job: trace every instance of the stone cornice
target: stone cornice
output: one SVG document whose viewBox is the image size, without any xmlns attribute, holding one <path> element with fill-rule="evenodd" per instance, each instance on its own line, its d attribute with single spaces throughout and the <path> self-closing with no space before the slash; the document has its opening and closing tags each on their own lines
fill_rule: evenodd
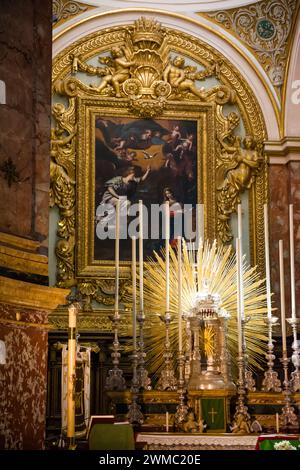
<svg viewBox="0 0 300 470">
<path fill-rule="evenodd" d="M 274 164 L 279 164 L 283 165 L 288 163 L 292 161 L 300 161 L 300 137 L 286 137 L 278 141 L 269 141 L 265 142 L 265 152 L 269 157 L 269 163 L 273 165 Z"/>
</svg>

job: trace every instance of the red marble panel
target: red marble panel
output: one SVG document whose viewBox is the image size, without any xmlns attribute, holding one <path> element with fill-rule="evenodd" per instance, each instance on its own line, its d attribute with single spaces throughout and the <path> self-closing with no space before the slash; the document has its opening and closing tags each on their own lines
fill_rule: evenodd
<svg viewBox="0 0 300 470">
<path fill-rule="evenodd" d="M 1 0 L 0 27 L 0 77 L 6 84 L 7 103 L 0 106 L 0 164 L 11 158 L 19 175 L 19 181 L 14 183 L 9 187 L 1 174 L 0 197 L 0 230 L 20 236 L 27 237 L 41 241 L 48 237 L 48 201 L 46 195 L 49 189 L 50 131 L 51 50 L 52 44 L 51 16 L 52 12 L 52 0 L 44 0 L 42 9 L 39 0 L 33 0 L 29 2 L 21 0 Z"/>
<path fill-rule="evenodd" d="M 0 339 L 5 342 L 7 354 L 5 365 L 0 365 L 0 448 L 11 449 L 43 449 L 44 445 L 45 431 L 47 376 L 47 353 L 48 333 L 40 328 L 28 326 L 18 326 L 10 324 L 0 324 Z M 16 312 L 20 313 L 20 321 L 36 323 L 47 323 L 47 313 L 23 310 L 1 305 L 0 310 L 1 318 L 16 319 Z"/>
<path fill-rule="evenodd" d="M 289 193 L 289 168 L 285 165 L 271 165 L 269 171 L 269 213 L 270 235 L 270 253 L 271 275 L 272 290 L 274 293 L 274 306 L 279 309 L 277 313 L 280 313 L 280 290 L 279 267 L 279 254 L 278 243 L 281 238 L 283 241 L 284 247 L 285 277 L 287 312 L 290 304 L 290 286 L 289 263 L 289 236 L 288 215 Z"/>
</svg>

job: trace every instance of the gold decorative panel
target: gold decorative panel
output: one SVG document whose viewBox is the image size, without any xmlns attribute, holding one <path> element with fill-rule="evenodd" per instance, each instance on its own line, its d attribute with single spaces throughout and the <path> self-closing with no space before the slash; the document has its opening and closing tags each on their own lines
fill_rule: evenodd
<svg viewBox="0 0 300 470">
<path fill-rule="evenodd" d="M 98 183 L 103 180 L 103 161 L 98 162 L 105 143 L 105 155 L 113 172 L 119 165 L 140 166 L 142 181 L 146 179 L 149 165 L 166 171 L 177 170 L 169 153 L 162 154 L 159 147 L 172 141 L 172 136 L 182 130 L 179 161 L 188 151 L 195 156 L 194 167 L 185 166 L 181 173 L 191 187 L 195 179 L 196 202 L 205 204 L 205 235 L 226 244 L 232 241 L 231 218 L 244 191 L 249 194 L 250 247 L 251 261 L 262 269 L 264 252 L 262 214 L 267 191 L 266 164 L 262 143 L 265 137 L 265 125 L 256 98 L 242 76 L 220 53 L 198 39 L 184 33 L 164 27 L 154 19 L 140 18 L 131 25 L 114 27 L 86 36 L 70 46 L 57 56 L 53 65 L 53 118 L 51 156 L 51 205 L 59 208 L 58 238 L 56 246 L 57 268 L 57 285 L 63 287 L 77 285 L 85 300 L 86 310 L 91 309 L 92 299 L 106 305 L 112 305 L 114 289 L 114 256 L 104 258 L 103 253 L 109 253 L 95 238 L 95 222 Z M 127 149 L 120 136 L 113 133 L 115 127 L 132 130 L 128 138 L 137 139 L 136 129 L 139 128 L 139 145 Z M 121 263 L 121 295 L 129 281 L 130 263 L 124 246 L 124 258 Z M 153 147 L 141 145 L 151 135 Z M 241 135 L 241 122 L 245 132 Z M 100 154 L 97 146 L 102 145 Z"/>
</svg>

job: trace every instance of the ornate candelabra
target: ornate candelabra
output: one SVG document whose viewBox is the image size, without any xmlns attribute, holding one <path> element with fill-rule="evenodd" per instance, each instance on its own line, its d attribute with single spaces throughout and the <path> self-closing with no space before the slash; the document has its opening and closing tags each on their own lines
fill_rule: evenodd
<svg viewBox="0 0 300 470">
<path fill-rule="evenodd" d="M 118 328 L 120 317 L 118 310 L 115 310 L 114 316 L 110 318 L 113 323 L 114 334 L 113 349 L 111 354 L 113 366 L 114 367 L 110 370 L 106 379 L 105 390 L 113 390 L 122 391 L 126 389 L 126 385 L 122 370 L 119 368 L 120 356 L 121 356 L 120 352 L 120 344 L 118 338 Z"/>
<path fill-rule="evenodd" d="M 269 392 L 273 391 L 274 392 L 281 392 L 282 390 L 281 386 L 281 382 L 278 377 L 278 373 L 273 370 L 274 362 L 276 358 L 273 351 L 274 350 L 274 346 L 273 342 L 272 333 L 273 326 L 276 326 L 278 322 L 278 318 L 274 316 L 268 316 L 265 320 L 268 326 L 268 352 L 266 355 L 268 370 L 266 370 L 264 374 L 264 378 L 262 384 L 262 391 Z"/>
<path fill-rule="evenodd" d="M 243 430 L 246 434 L 248 427 L 250 430 L 249 422 L 250 424 L 250 417 L 247 406 L 245 404 L 246 391 L 245 382 L 245 359 L 243 353 L 237 357 L 238 370 L 237 393 L 238 397 L 237 400 L 235 413 L 234 418 L 235 422 L 239 424 L 239 428 L 238 432 L 242 434 Z M 233 427 L 232 432 L 237 432 Z"/>
<path fill-rule="evenodd" d="M 292 345 L 293 351 L 292 358 L 292 362 L 294 366 L 295 370 L 292 372 L 291 377 L 291 387 L 293 392 L 296 392 L 300 390 L 300 352 L 297 337 L 297 327 L 300 321 L 300 319 L 295 317 L 294 317 L 287 319 L 288 323 L 292 326 L 293 336 L 293 341 Z"/>
<path fill-rule="evenodd" d="M 138 351 L 137 356 L 138 360 L 137 367 L 137 377 L 138 387 L 147 390 L 152 390 L 151 383 L 151 379 L 149 378 L 147 369 L 145 367 L 145 362 L 146 354 L 144 351 L 144 334 L 143 329 L 145 317 L 143 311 L 140 311 L 137 316 L 137 320 L 139 324 L 139 332 Z"/>
<path fill-rule="evenodd" d="M 244 365 L 244 385 L 246 389 L 250 392 L 252 392 L 256 391 L 255 382 L 252 371 L 249 369 L 247 369 L 248 363 L 247 347 L 246 343 L 245 330 L 245 326 L 248 322 L 250 319 L 250 317 L 244 317 L 242 320 L 241 324 L 242 332 L 242 346 Z"/>
<path fill-rule="evenodd" d="M 284 389 L 283 393 L 285 402 L 284 408 L 283 406 L 282 411 L 282 415 L 283 423 L 285 426 L 289 425 L 298 426 L 298 419 L 295 413 L 294 408 L 291 404 L 291 397 L 290 382 L 288 378 L 288 367 L 289 359 L 285 350 L 283 350 L 283 357 L 281 361 L 283 365 L 284 373 L 284 383 L 283 381 Z"/>
<path fill-rule="evenodd" d="M 171 317 L 169 312 L 166 312 L 164 317 L 160 316 L 161 321 L 165 322 L 165 348 L 163 358 L 164 356 L 164 366 L 157 384 L 157 390 L 168 390 L 177 391 L 177 381 L 176 379 L 173 365 L 172 354 L 170 347 L 169 331 L 170 327 Z"/>
<path fill-rule="evenodd" d="M 178 382 L 178 386 L 179 404 L 176 409 L 175 417 L 175 421 L 178 427 L 179 426 L 185 421 L 188 412 L 188 408 L 186 404 L 185 403 L 185 398 L 186 390 L 185 386 L 184 373 L 185 357 L 182 351 L 179 351 L 178 358 L 179 377 Z"/>
<path fill-rule="evenodd" d="M 141 407 L 138 403 L 139 381 L 137 376 L 138 354 L 135 348 L 132 355 L 133 375 L 131 385 L 131 403 L 128 408 L 128 412 L 127 417 L 130 423 L 134 423 L 141 424 L 144 422 L 144 417 L 141 411 Z"/>
</svg>

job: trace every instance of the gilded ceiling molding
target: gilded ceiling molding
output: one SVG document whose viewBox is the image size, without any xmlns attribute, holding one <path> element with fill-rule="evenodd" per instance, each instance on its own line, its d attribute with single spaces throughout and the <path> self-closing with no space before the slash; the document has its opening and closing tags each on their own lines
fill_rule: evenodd
<svg viewBox="0 0 300 470">
<path fill-rule="evenodd" d="M 228 30 L 248 47 L 261 64 L 268 75 L 272 83 L 277 90 L 278 95 L 284 82 L 285 71 L 287 64 L 287 60 L 291 43 L 291 34 L 292 28 L 296 15 L 297 0 L 265 0 L 246 7 L 219 11 L 207 14 L 198 13 L 221 25 Z"/>
<path fill-rule="evenodd" d="M 53 0 L 53 5 L 52 18 L 53 28 L 67 21 L 70 17 L 74 17 L 81 14 L 86 11 L 95 8 L 95 7 L 84 4 L 80 2 L 67 0 Z"/>
</svg>

